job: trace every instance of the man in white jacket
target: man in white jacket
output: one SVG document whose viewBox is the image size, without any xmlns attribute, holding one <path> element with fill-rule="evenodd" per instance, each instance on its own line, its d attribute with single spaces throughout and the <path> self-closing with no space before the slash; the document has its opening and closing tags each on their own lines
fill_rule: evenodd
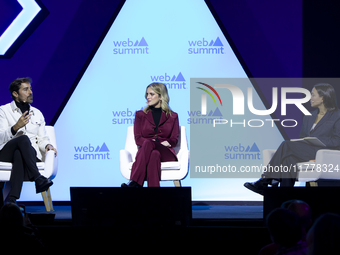
<svg viewBox="0 0 340 255">
<path fill-rule="evenodd" d="M 33 101 L 33 95 L 31 86 L 32 80 L 29 78 L 18 78 L 11 83 L 9 88 L 13 101 L 0 107 L 0 161 L 9 162 L 13 163 L 10 180 L 11 184 L 11 188 L 7 201 L 14 203 L 20 196 L 23 180 L 35 181 L 36 189 L 36 194 L 45 191 L 54 183 L 40 174 L 37 167 L 36 162 L 42 160 L 42 154 L 49 150 L 54 150 L 57 155 L 57 150 L 51 145 L 45 130 L 45 121 L 41 112 L 30 105 Z"/>
</svg>

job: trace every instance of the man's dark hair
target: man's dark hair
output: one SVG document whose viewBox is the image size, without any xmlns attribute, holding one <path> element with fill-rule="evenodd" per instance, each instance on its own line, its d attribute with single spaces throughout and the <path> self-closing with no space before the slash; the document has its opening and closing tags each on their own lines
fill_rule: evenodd
<svg viewBox="0 0 340 255">
<path fill-rule="evenodd" d="M 20 88 L 22 83 L 27 83 L 31 84 L 32 83 L 32 79 L 29 77 L 25 77 L 27 78 L 18 78 L 11 82 L 10 87 L 9 85 L 9 90 L 13 99 L 15 99 L 15 96 L 14 98 L 13 93 L 14 91 L 18 93 L 18 92 Z"/>
</svg>

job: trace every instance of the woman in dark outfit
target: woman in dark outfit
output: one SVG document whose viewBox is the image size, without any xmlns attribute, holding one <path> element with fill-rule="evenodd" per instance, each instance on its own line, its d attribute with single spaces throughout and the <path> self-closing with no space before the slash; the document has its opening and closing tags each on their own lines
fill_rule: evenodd
<svg viewBox="0 0 340 255">
<path fill-rule="evenodd" d="M 310 115 L 304 117 L 300 134 L 300 138 L 309 137 L 316 137 L 327 146 L 325 147 L 313 146 L 300 141 L 285 141 L 281 144 L 266 168 L 278 166 L 282 166 L 292 170 L 287 172 L 280 172 L 268 171 L 263 173 L 262 178 L 255 182 L 246 182 L 243 186 L 257 193 L 262 194 L 265 187 L 280 182 L 281 186 L 290 187 L 294 186 L 297 175 L 297 171 L 294 171 L 294 166 L 300 162 L 305 162 L 314 159 L 318 150 L 323 149 L 340 149 L 340 112 L 337 106 L 336 99 L 336 95 L 333 87 L 329 84 L 322 83 L 314 86 L 311 97 L 311 107 L 319 108 Z"/>
<path fill-rule="evenodd" d="M 178 161 L 177 157 L 173 149 L 177 145 L 179 134 L 179 126 L 178 115 L 168 107 L 169 98 L 166 86 L 161 83 L 153 83 L 146 87 L 145 97 L 148 102 L 148 104 L 143 111 L 137 111 L 135 116 L 134 131 L 135 140 L 138 147 L 136 158 L 131 170 L 130 181 L 128 184 L 123 183 L 121 187 L 142 187 L 145 180 L 148 182 L 148 187 L 160 187 L 159 183 L 161 175 L 161 162 L 170 161 Z"/>
</svg>

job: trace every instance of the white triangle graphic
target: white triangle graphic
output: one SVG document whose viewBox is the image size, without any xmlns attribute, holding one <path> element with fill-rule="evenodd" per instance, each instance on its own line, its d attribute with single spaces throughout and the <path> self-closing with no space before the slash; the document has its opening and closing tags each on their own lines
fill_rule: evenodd
<svg viewBox="0 0 340 255">
<path fill-rule="evenodd" d="M 247 77 L 246 74 L 210 12 L 204 0 L 145 0 L 141 1 L 133 0 L 127 0 L 105 37 L 55 125 L 58 137 L 58 152 L 60 156 L 59 169 L 66 169 L 58 172 L 58 181 L 54 185 L 59 191 L 55 192 L 54 199 L 59 200 L 69 200 L 69 186 L 118 186 L 125 181 L 119 170 L 119 150 L 124 149 L 127 127 L 133 125 L 135 111 L 145 106 L 145 90 L 150 81 L 150 76 L 157 74 L 184 74 L 185 81 L 167 81 L 170 99 L 170 107 L 179 114 L 180 125 L 186 126 L 187 137 L 190 141 L 190 106 L 190 78 L 201 77 Z M 192 179 L 189 174 L 183 182 L 187 186 L 192 186 L 194 200 L 216 200 L 231 199 L 226 186 L 238 191 L 238 200 L 249 200 L 249 192 L 244 191 L 241 181 L 222 179 Z M 110 150 L 110 155 L 104 160 L 75 160 L 75 153 L 74 146 L 90 144 L 100 144 L 104 142 Z M 204 47 L 219 51 L 219 53 L 203 54 L 190 54 L 190 48 L 194 48 L 193 52 Z M 235 139 L 228 145 L 238 145 L 238 138 L 244 133 L 237 131 L 232 135 Z M 272 128 L 272 141 L 283 139 L 275 128 Z M 220 39 L 223 45 L 214 47 L 209 46 L 210 41 Z M 213 152 L 224 158 L 223 146 L 221 150 Z M 253 135 L 249 132 L 249 137 L 244 144 L 251 143 Z M 208 150 L 210 144 L 202 144 L 201 149 Z M 148 45 L 139 46 L 142 38 L 146 41 Z M 264 149 L 261 143 L 256 141 L 260 150 Z M 192 47 L 189 42 L 195 42 L 196 46 Z M 231 132 L 226 130 L 226 135 Z M 206 42 L 208 46 L 203 46 Z"/>
</svg>

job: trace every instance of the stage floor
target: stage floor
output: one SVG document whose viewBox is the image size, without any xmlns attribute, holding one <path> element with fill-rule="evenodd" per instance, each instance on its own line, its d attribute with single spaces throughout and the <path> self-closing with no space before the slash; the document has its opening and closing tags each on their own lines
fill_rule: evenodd
<svg viewBox="0 0 340 255">
<path fill-rule="evenodd" d="M 263 205 L 192 205 L 192 218 L 195 219 L 229 219 L 227 220 L 236 219 L 263 220 Z M 55 214 L 55 220 L 66 220 L 64 221 L 72 220 L 71 205 L 55 205 L 53 213 Z M 34 214 L 41 213 L 47 213 L 44 206 L 26 206 L 26 212 Z"/>
</svg>

